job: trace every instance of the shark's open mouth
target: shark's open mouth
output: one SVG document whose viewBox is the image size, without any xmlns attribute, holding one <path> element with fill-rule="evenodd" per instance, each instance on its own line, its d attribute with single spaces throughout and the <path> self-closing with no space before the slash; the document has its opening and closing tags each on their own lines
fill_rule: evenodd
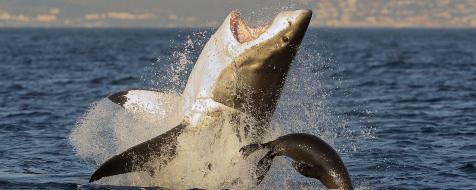
<svg viewBox="0 0 476 190">
<path fill-rule="evenodd" d="M 255 27 L 248 25 L 242 18 L 239 12 L 235 11 L 234 10 L 231 14 L 230 21 L 230 28 L 236 40 L 240 43 L 245 43 L 253 40 L 257 38 L 267 30 L 271 24 L 271 21 L 260 25 Z"/>
</svg>

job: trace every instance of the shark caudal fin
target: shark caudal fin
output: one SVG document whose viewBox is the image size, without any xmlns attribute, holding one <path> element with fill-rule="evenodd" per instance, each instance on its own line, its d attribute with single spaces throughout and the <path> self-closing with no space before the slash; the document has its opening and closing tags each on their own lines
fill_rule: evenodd
<svg viewBox="0 0 476 190">
<path fill-rule="evenodd" d="M 182 133 L 186 126 L 185 124 L 181 124 L 168 131 L 163 134 L 130 148 L 122 153 L 111 158 L 101 165 L 92 175 L 89 182 L 95 181 L 105 177 L 121 174 L 137 171 L 151 171 L 155 168 L 146 167 L 146 164 L 151 160 L 155 158 L 162 159 L 161 161 L 167 162 L 170 159 L 176 154 L 175 150 L 177 145 L 177 137 Z"/>
</svg>

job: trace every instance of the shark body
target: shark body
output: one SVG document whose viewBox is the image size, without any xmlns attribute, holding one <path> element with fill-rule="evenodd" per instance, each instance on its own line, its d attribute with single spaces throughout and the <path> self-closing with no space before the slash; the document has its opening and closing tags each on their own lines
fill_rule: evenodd
<svg viewBox="0 0 476 190">
<path fill-rule="evenodd" d="M 156 137 L 128 149 L 104 162 L 91 176 L 90 183 L 104 177 L 137 171 L 148 171 L 154 173 L 170 163 L 181 153 L 177 149 L 180 145 L 178 138 L 184 134 L 201 134 L 205 131 L 209 132 L 208 136 L 220 136 L 224 122 L 237 133 L 229 137 L 222 137 L 223 150 L 233 149 L 232 152 L 238 153 L 240 147 L 251 142 L 260 142 L 263 135 L 269 125 L 270 119 L 275 109 L 290 66 L 308 27 L 312 14 L 311 10 L 283 11 L 275 17 L 271 23 L 257 27 L 250 27 L 242 19 L 239 13 L 234 11 L 229 14 L 204 47 L 190 75 L 185 89 L 181 95 L 177 96 L 151 90 L 128 90 L 116 93 L 107 98 L 111 101 L 129 111 L 140 111 L 154 114 L 158 117 L 165 118 L 173 114 L 183 118 L 177 125 L 170 130 Z M 181 104 L 173 106 L 168 105 L 163 101 L 180 100 Z M 233 155 L 223 152 L 224 160 L 233 160 Z M 156 160 L 161 167 L 150 167 L 150 160 Z M 246 125 L 238 124 L 244 118 L 254 121 Z M 196 143 L 202 143 L 206 146 L 211 143 L 216 143 L 216 139 Z M 240 145 L 226 147 L 230 140 Z M 208 170 L 213 171 L 214 164 L 205 164 Z M 230 119 L 223 120 L 224 115 L 228 115 Z"/>
</svg>

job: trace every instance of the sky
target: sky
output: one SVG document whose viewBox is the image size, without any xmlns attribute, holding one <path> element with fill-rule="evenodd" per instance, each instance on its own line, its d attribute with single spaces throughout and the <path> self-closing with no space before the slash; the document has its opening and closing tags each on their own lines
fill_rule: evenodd
<svg viewBox="0 0 476 190">
<path fill-rule="evenodd" d="M 241 12 L 246 21 L 257 24 L 265 21 L 280 11 L 306 8 L 315 11 L 311 24 L 314 27 L 394 27 L 398 28 L 407 27 L 476 27 L 476 0 L 297 0 L 293 1 L 285 0 L 0 0 L 0 27 L 145 27 L 162 28 L 185 27 L 217 27 L 231 10 L 237 10 Z"/>
</svg>

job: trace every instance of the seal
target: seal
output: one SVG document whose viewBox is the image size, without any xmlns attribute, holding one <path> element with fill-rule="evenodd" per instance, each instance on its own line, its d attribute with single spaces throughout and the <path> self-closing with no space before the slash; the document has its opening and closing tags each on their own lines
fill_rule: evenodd
<svg viewBox="0 0 476 190">
<path fill-rule="evenodd" d="M 182 118 L 177 127 L 170 129 L 175 132 L 168 132 L 135 146 L 111 158 L 101 165 L 91 178 L 90 182 L 109 176 L 136 171 L 150 170 L 150 168 L 144 167 L 151 158 L 163 157 L 164 164 L 176 155 L 177 138 L 180 134 L 193 131 L 224 127 L 221 123 L 212 122 L 218 117 L 229 114 L 239 115 L 252 118 L 257 123 L 243 130 L 236 129 L 237 133 L 244 130 L 243 135 L 237 134 L 238 141 L 243 142 L 244 138 L 256 138 L 251 141 L 259 141 L 261 136 L 268 127 L 270 119 L 275 109 L 290 66 L 308 27 L 312 14 L 311 10 L 282 11 L 270 23 L 256 27 L 252 27 L 246 24 L 237 11 L 232 11 L 206 44 L 193 68 L 182 95 L 176 95 L 159 92 L 155 90 L 127 90 L 110 95 L 107 99 L 128 111 L 135 112 L 145 112 L 153 114 L 161 118 L 166 118 L 174 114 Z M 166 102 L 180 100 L 178 104 L 171 106 Z M 231 159 L 233 155 L 222 155 L 226 159 Z M 162 153 L 165 149 L 160 147 L 166 147 L 168 153 Z M 210 136 L 219 136 L 211 133 Z"/>
<path fill-rule="evenodd" d="M 245 158 L 254 152 L 261 149 L 267 149 L 269 150 L 263 158 L 258 163 L 256 173 L 258 185 L 262 181 L 272 164 L 272 160 L 277 156 L 285 156 L 294 160 L 293 167 L 304 176 L 317 179 L 323 183 L 328 189 L 340 189 L 349 190 L 353 189 L 351 179 L 343 162 L 335 150 L 323 140 L 313 135 L 307 134 L 297 133 L 282 136 L 272 141 L 262 144 L 251 144 L 243 147 L 239 150 Z"/>
</svg>

